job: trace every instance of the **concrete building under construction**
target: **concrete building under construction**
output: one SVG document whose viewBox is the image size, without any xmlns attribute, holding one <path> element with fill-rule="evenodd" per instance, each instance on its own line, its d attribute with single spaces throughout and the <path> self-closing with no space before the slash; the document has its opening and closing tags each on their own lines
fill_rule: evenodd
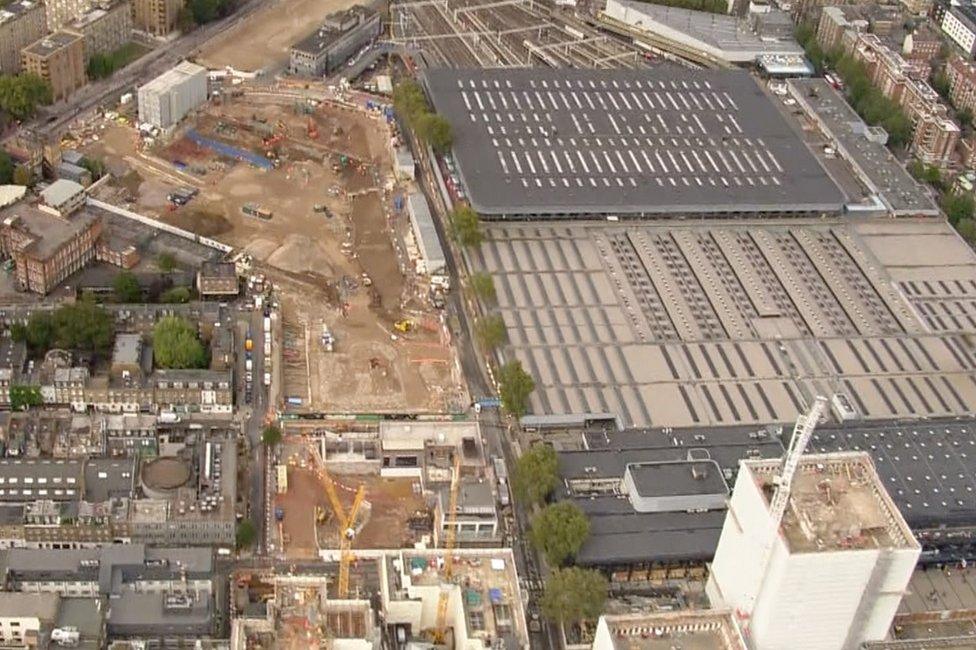
<svg viewBox="0 0 976 650">
<path fill-rule="evenodd" d="M 728 607 L 737 613 L 750 646 L 758 650 L 786 649 L 837 650 L 860 647 L 863 642 L 885 639 L 920 554 L 919 544 L 888 494 L 868 454 L 864 451 L 800 456 L 791 480 L 788 470 L 790 455 L 784 460 L 745 460 L 741 465 L 706 590 L 713 607 Z M 775 508 L 785 485 L 787 498 L 785 511 Z"/>
</svg>

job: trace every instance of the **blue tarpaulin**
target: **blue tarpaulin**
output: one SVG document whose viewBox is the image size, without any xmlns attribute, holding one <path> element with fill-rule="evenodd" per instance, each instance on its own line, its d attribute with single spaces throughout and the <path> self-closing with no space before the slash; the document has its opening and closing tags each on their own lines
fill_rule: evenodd
<svg viewBox="0 0 976 650">
<path fill-rule="evenodd" d="M 267 170 L 273 169 L 274 165 L 270 159 L 236 147 L 203 136 L 193 128 L 187 132 L 186 136 L 190 141 L 198 145 L 212 150 L 220 155 L 248 163 L 256 167 Z"/>
</svg>

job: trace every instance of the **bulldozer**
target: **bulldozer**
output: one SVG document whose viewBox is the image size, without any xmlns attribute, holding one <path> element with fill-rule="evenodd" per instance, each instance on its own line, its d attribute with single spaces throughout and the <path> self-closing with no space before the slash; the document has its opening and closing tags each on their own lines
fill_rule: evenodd
<svg viewBox="0 0 976 650">
<path fill-rule="evenodd" d="M 401 333 L 405 333 L 410 332 L 413 328 L 413 323 L 409 320 L 405 319 L 401 319 L 394 323 L 394 329 Z"/>
</svg>

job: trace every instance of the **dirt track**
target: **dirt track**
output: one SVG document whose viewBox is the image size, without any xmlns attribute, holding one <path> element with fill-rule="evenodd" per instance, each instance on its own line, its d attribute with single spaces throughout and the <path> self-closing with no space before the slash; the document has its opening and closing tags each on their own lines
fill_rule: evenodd
<svg viewBox="0 0 976 650">
<path fill-rule="evenodd" d="M 251 71 L 274 69 L 287 65 L 289 48 L 297 41 L 313 31 L 327 14 L 348 8 L 357 3 L 353 0 L 277 0 L 258 10 L 237 26 L 225 32 L 210 42 L 195 59 L 201 64 L 213 69 L 231 66 L 238 70 Z"/>
</svg>

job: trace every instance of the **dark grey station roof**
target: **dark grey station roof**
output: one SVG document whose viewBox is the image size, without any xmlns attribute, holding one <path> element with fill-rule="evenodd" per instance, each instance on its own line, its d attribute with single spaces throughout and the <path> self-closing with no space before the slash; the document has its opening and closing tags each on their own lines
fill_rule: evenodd
<svg viewBox="0 0 976 650">
<path fill-rule="evenodd" d="M 474 208 L 485 216 L 565 215 L 649 215 L 677 213 L 712 214 L 780 212 L 839 212 L 845 199 L 792 127 L 747 72 L 729 70 L 692 70 L 665 66 L 644 70 L 491 69 L 429 69 L 424 80 L 436 110 L 450 121 L 455 135 L 454 150 L 461 178 Z"/>
</svg>

